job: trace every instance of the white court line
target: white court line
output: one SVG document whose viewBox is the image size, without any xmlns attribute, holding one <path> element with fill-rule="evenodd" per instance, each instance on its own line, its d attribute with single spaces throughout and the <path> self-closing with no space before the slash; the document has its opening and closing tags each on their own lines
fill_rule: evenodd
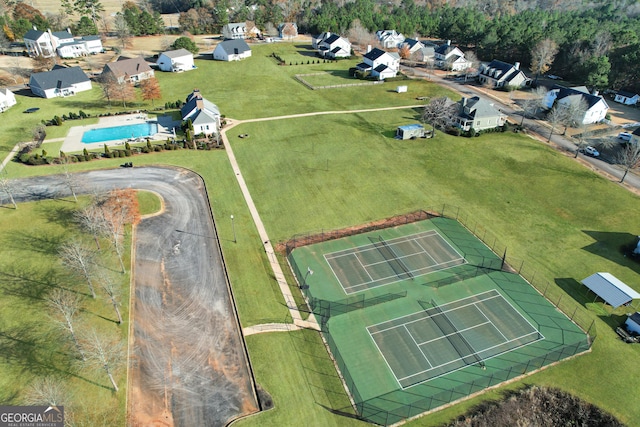
<svg viewBox="0 0 640 427">
<path fill-rule="evenodd" d="M 406 331 L 411 338 L 415 345 L 418 350 L 422 354 L 424 359 L 425 359 L 429 366 L 433 366 L 432 365 L 428 358 L 424 353 L 420 347 L 420 344 L 417 343 L 412 333 L 407 329 L 406 325 L 407 324 L 401 326 L 406 330 Z"/>
<path fill-rule="evenodd" d="M 371 334 L 370 332 L 369 334 L 371 339 L 378 350 L 389 370 L 392 374 L 397 383 L 400 388 L 403 388 L 402 383 L 401 385 L 399 381 L 393 370 L 389 364 L 385 356 L 384 357 L 384 353 L 380 348 L 375 340 Z"/>
<path fill-rule="evenodd" d="M 487 317 L 482 309 L 476 305 L 476 307 L 478 310 L 487 321 L 499 332 L 506 341 L 508 341 L 508 339 L 496 325 Z"/>
</svg>

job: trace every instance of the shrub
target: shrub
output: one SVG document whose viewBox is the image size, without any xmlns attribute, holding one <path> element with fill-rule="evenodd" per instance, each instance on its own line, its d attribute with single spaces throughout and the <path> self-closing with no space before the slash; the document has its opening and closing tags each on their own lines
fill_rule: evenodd
<svg viewBox="0 0 640 427">
<path fill-rule="evenodd" d="M 104 154 L 106 155 L 110 154 L 110 151 L 107 145 L 105 143 L 104 146 Z"/>
<path fill-rule="evenodd" d="M 53 122 L 56 124 L 54 125 L 61 126 L 63 123 L 63 119 L 56 115 L 55 117 L 54 115 Z"/>
<path fill-rule="evenodd" d="M 471 137 L 477 136 L 476 135 L 477 133 L 475 129 L 474 128 L 470 128 L 469 133 L 468 131 L 468 136 Z"/>
</svg>

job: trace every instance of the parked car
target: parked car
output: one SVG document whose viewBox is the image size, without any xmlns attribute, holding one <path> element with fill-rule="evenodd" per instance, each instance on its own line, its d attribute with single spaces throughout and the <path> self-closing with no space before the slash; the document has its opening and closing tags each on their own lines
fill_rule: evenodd
<svg viewBox="0 0 640 427">
<path fill-rule="evenodd" d="M 584 154 L 589 155 L 594 157 L 598 157 L 600 154 L 598 150 L 594 147 L 592 146 L 588 146 L 584 148 Z"/>
<path fill-rule="evenodd" d="M 622 132 L 618 134 L 617 138 L 623 141 L 623 142 L 627 142 L 631 141 L 632 135 L 631 133 L 627 132 Z"/>
</svg>

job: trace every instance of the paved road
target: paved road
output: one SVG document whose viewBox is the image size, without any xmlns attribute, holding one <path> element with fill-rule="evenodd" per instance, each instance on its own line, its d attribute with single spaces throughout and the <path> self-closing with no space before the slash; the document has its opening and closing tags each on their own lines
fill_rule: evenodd
<svg viewBox="0 0 640 427">
<path fill-rule="evenodd" d="M 522 119 L 521 109 L 513 103 L 506 103 L 496 96 L 492 96 L 491 91 L 468 84 L 444 78 L 432 72 L 428 74 L 423 70 L 417 69 L 413 69 L 419 73 L 415 76 L 427 78 L 441 85 L 446 86 L 464 96 L 478 96 L 490 97 L 503 112 L 508 115 L 511 120 L 516 123 L 520 123 Z M 618 181 L 622 178 L 624 171 L 620 166 L 611 164 L 599 159 L 581 154 L 577 155 L 584 161 L 609 178 Z M 546 142 L 549 138 L 550 128 L 546 122 L 537 120 L 525 119 L 524 124 L 528 132 L 540 140 Z M 574 154 L 577 146 L 568 138 L 558 133 L 554 133 L 549 141 L 560 149 Z M 640 176 L 630 172 L 625 178 L 625 185 L 635 190 L 640 190 Z M 558 128 L 555 132 L 559 132 Z"/>
<path fill-rule="evenodd" d="M 145 219 L 136 227 L 134 275 L 133 339 L 130 358 L 129 411 L 132 425 L 224 426 L 237 417 L 258 411 L 254 384 L 231 295 L 203 182 L 199 176 L 183 169 L 154 167 L 93 171 L 79 174 L 87 192 L 129 187 L 154 191 L 163 197 L 166 209 L 162 214 Z M 65 197 L 68 193 L 60 177 L 48 176 L 21 180 L 15 195 L 16 201 Z"/>
</svg>

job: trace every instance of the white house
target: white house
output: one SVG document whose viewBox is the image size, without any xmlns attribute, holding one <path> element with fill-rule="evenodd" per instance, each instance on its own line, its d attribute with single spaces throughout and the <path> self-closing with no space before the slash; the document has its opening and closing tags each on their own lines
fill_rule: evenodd
<svg viewBox="0 0 640 427">
<path fill-rule="evenodd" d="M 321 35 L 322 39 L 318 38 L 311 42 L 316 45 L 318 55 L 324 58 L 334 59 L 341 58 L 346 58 L 351 56 L 351 44 L 348 39 L 327 32 Z"/>
<path fill-rule="evenodd" d="M 376 32 L 376 36 L 383 48 L 388 49 L 392 49 L 397 48 L 405 41 L 405 37 L 400 33 L 396 32 L 396 30 L 380 30 Z"/>
<path fill-rule="evenodd" d="M 603 97 L 596 92 L 592 94 L 586 87 L 582 86 L 569 88 L 559 85 L 555 85 L 545 96 L 543 103 L 546 108 L 552 108 L 555 102 L 556 104 L 567 107 L 575 104 L 583 100 L 587 109 L 582 120 L 582 124 L 587 124 L 598 123 L 604 119 L 608 111 L 609 107 Z"/>
<path fill-rule="evenodd" d="M 374 47 L 363 56 L 363 62 L 356 66 L 357 69 L 364 72 L 368 72 L 372 75 L 370 76 L 377 77 L 379 81 L 388 78 L 396 77 L 400 64 L 400 57 L 398 53 L 390 53 Z"/>
<path fill-rule="evenodd" d="M 17 103 L 15 96 L 12 91 L 6 88 L 0 88 L 0 112 L 3 112 L 11 107 Z"/>
<path fill-rule="evenodd" d="M 640 100 L 640 96 L 639 94 L 621 90 L 617 92 L 613 101 L 627 105 L 634 105 Z"/>
<path fill-rule="evenodd" d="M 41 56 L 46 58 L 55 56 L 57 47 L 60 45 L 60 39 L 67 41 L 73 41 L 72 35 L 68 32 L 60 32 L 52 33 L 51 30 L 41 31 L 34 26 L 31 30 L 27 31 L 23 37 L 24 42 L 28 53 L 31 57 Z"/>
<path fill-rule="evenodd" d="M 240 39 L 233 40 L 225 40 L 217 45 L 213 52 L 213 59 L 224 61 L 235 61 L 250 57 L 252 53 L 250 48 L 244 40 Z"/>
<path fill-rule="evenodd" d="M 449 39 L 446 43 L 435 48 L 434 53 L 434 60 L 436 66 L 444 69 L 448 69 L 452 71 L 458 71 L 466 69 L 471 65 L 464 57 L 464 53 L 456 46 L 452 46 Z"/>
<path fill-rule="evenodd" d="M 204 98 L 203 98 L 198 89 L 194 89 L 194 91 L 186 98 L 186 102 L 181 109 L 182 121 L 191 120 L 194 130 L 195 135 L 203 134 L 207 135 L 218 134 L 221 125 L 220 120 L 221 115 L 217 106 Z"/>
<path fill-rule="evenodd" d="M 87 76 L 79 66 L 69 68 L 61 67 L 56 67 L 52 70 L 47 72 L 35 73 L 31 75 L 29 85 L 33 94 L 45 98 L 72 96 L 81 91 L 92 90 L 91 82 Z"/>
<path fill-rule="evenodd" d="M 135 84 L 140 81 L 154 77 L 154 72 L 143 58 L 141 57 L 129 58 L 120 57 L 117 61 L 108 63 L 105 66 L 102 73 L 103 78 L 110 76 L 115 79 L 120 83 L 126 81 Z"/>
<path fill-rule="evenodd" d="M 238 23 L 228 23 L 223 27 L 222 34 L 225 39 L 244 39 L 248 37 L 247 30 L 247 26 L 245 22 Z"/>
<path fill-rule="evenodd" d="M 157 66 L 161 71 L 172 72 L 179 72 L 191 70 L 195 68 L 193 54 L 185 49 L 176 49 L 178 50 L 167 51 L 160 54 L 156 62 Z"/>
<path fill-rule="evenodd" d="M 426 46 L 421 42 L 417 40 L 409 38 L 406 38 L 401 44 L 400 42 L 399 48 L 404 48 L 405 46 L 408 47 L 410 55 L 411 54 L 413 54 Z"/>
<path fill-rule="evenodd" d="M 494 88 L 511 87 L 520 88 L 530 83 L 530 79 L 520 69 L 520 63 L 516 62 L 512 65 L 498 60 L 494 60 L 489 63 L 481 65 L 478 71 L 478 79 L 481 84 L 488 84 Z"/>
<path fill-rule="evenodd" d="M 56 50 L 58 55 L 62 58 L 74 58 L 104 52 L 100 36 L 94 35 L 72 39 L 72 42 L 66 42 L 59 45 Z"/>
</svg>

